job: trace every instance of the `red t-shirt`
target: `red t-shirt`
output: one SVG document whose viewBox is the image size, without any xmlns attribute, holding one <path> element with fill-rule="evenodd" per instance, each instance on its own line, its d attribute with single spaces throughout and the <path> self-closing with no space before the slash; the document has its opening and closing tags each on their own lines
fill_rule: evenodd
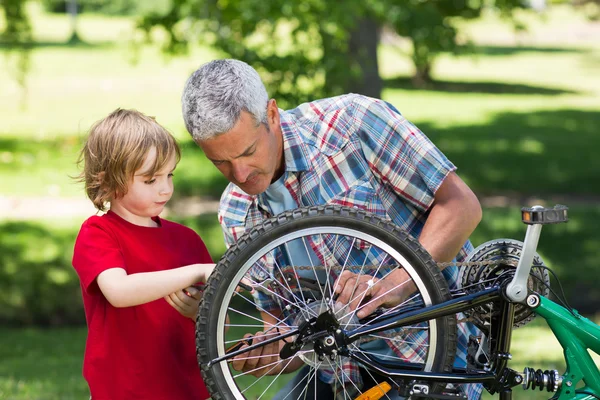
<svg viewBox="0 0 600 400">
<path fill-rule="evenodd" d="M 183 316 L 163 299 L 132 307 L 114 308 L 102 294 L 95 279 L 104 270 L 117 267 L 125 269 L 128 274 L 166 270 L 196 263 L 212 263 L 211 258 L 203 242 L 193 230 L 178 224 L 155 217 L 160 227 L 154 228 L 133 225 L 110 211 L 102 216 L 94 216 L 85 221 L 76 240 L 73 259 L 73 265 L 80 278 L 88 330 L 83 369 L 83 375 L 89 384 L 92 400 L 174 400 L 205 399 L 209 397 L 196 360 L 195 337 L 195 326 L 192 320 Z"/>
</svg>

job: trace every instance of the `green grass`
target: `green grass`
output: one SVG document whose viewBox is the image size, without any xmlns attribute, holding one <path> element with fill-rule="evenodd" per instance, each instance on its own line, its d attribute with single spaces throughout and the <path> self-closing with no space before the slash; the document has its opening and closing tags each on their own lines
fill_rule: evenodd
<svg viewBox="0 0 600 400">
<path fill-rule="evenodd" d="M 0 328 L 0 335 L 3 339 L 0 348 L 0 357 L 3 361 L 0 365 L 0 398 L 8 400 L 59 400 L 84 399 L 88 397 L 87 386 L 81 374 L 86 333 L 85 328 L 39 329 L 12 329 Z M 560 346 L 545 323 L 538 319 L 534 323 L 515 331 L 511 350 L 514 358 L 508 366 L 521 372 L 524 367 L 547 369 L 557 369 L 562 375 L 565 367 Z M 514 391 L 514 400 L 529 399 L 541 400 L 549 398 L 548 393 L 524 391 L 518 386 Z M 600 357 L 594 356 L 596 363 L 600 366 Z M 498 398 L 485 394 L 484 399 Z"/>
<path fill-rule="evenodd" d="M 416 90 L 406 83 L 412 71 L 410 63 L 389 45 L 381 45 L 380 64 L 385 83 L 384 98 L 392 102 L 411 120 L 423 129 L 459 168 L 461 175 L 478 193 L 485 194 L 507 191 L 536 194 L 570 193 L 600 195 L 600 186 L 588 183 L 600 174 L 600 163 L 592 150 L 600 147 L 600 137 L 594 133 L 600 122 L 600 39 L 581 15 L 559 7 L 543 20 L 527 12 L 522 17 L 531 25 L 531 33 L 515 37 L 510 27 L 491 14 L 481 21 L 467 23 L 465 27 L 477 48 L 475 56 L 458 58 L 444 55 L 435 63 L 433 73 L 438 82 L 427 90 Z M 32 9 L 34 36 L 38 43 L 32 53 L 26 92 L 22 92 L 6 67 L 0 69 L 0 107 L 3 111 L 0 128 L 0 192 L 6 195 L 37 196 L 43 195 L 82 196 L 82 190 L 68 178 L 78 172 L 74 162 L 82 139 L 92 123 L 117 107 L 136 108 L 153 116 L 181 139 L 186 150 L 179 170 L 181 195 L 217 196 L 226 182 L 190 140 L 184 128 L 180 110 L 180 96 L 185 80 L 200 64 L 217 56 L 215 50 L 194 46 L 189 56 L 170 58 L 163 55 L 158 46 L 141 43 L 139 35 L 134 33 L 132 19 L 82 15 L 79 21 L 80 33 L 86 44 L 73 46 L 65 45 L 69 32 L 69 20 L 64 16 L 44 14 L 34 5 Z M 10 50 L 0 46 L 0 57 Z M 581 34 L 568 35 L 570 29 Z"/>
</svg>

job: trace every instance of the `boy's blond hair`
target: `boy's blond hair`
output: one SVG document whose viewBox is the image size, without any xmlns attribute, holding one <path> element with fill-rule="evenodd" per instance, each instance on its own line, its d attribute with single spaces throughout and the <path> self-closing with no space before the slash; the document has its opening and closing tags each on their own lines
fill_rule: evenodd
<svg viewBox="0 0 600 400">
<path fill-rule="evenodd" d="M 85 183 L 85 188 L 87 195 L 98 210 L 105 211 L 106 203 L 112 198 L 121 197 L 127 193 L 127 188 L 135 173 L 142 165 L 150 149 L 154 147 L 156 151 L 156 158 L 152 167 L 142 173 L 150 177 L 163 168 L 174 154 L 178 163 L 181 155 L 179 146 L 173 136 L 153 118 L 135 110 L 118 109 L 93 125 L 79 156 L 78 165 L 83 164 L 83 170 L 79 177 L 80 181 Z"/>
</svg>

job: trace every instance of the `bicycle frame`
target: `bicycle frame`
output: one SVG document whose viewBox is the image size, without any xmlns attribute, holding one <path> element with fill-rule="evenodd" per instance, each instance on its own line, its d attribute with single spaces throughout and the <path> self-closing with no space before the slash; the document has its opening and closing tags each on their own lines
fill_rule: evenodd
<svg viewBox="0 0 600 400">
<path fill-rule="evenodd" d="M 452 372 L 422 372 L 419 365 L 411 364 L 385 363 L 363 354 L 348 354 L 355 360 L 385 375 L 407 381 L 459 383 L 482 383 L 491 394 L 499 392 L 502 400 L 512 399 L 511 388 L 523 383 L 523 375 L 506 367 L 510 357 L 510 348 L 514 317 L 515 303 L 523 303 L 534 310 L 538 315 L 545 319 L 564 350 L 566 365 L 566 371 L 559 380 L 558 390 L 552 398 L 560 400 L 567 399 L 590 399 L 594 396 L 600 397 L 600 373 L 589 353 L 588 349 L 600 354 L 600 327 L 591 321 L 538 294 L 527 293 L 527 281 L 540 234 L 542 223 L 532 223 L 528 227 L 520 260 L 513 278 L 508 285 L 489 289 L 476 293 L 467 295 L 461 294 L 448 301 L 421 309 L 405 312 L 399 311 L 383 318 L 374 324 L 346 332 L 347 343 L 351 343 L 366 335 L 459 313 L 482 304 L 493 302 L 499 304 L 502 310 L 496 321 L 492 320 L 494 328 L 494 339 L 491 352 L 492 362 L 488 370 L 467 371 L 463 369 L 454 368 Z M 585 386 L 575 389 L 579 382 L 583 382 Z M 530 210 L 544 210 L 541 206 Z"/>
</svg>

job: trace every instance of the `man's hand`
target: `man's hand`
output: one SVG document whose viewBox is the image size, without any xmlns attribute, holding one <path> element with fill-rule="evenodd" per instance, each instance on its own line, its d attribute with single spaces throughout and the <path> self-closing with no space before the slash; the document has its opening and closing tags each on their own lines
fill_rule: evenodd
<svg viewBox="0 0 600 400">
<path fill-rule="evenodd" d="M 334 285 L 334 294 L 338 295 L 336 303 L 336 311 L 344 307 L 343 315 L 358 309 L 356 314 L 358 318 L 363 318 L 371 314 L 379 307 L 390 308 L 399 304 L 410 296 L 417 289 L 409 276 L 404 269 L 397 269 L 382 279 L 376 278 L 369 275 L 361 275 L 346 271 L 341 274 Z"/>
<path fill-rule="evenodd" d="M 233 362 L 233 368 L 238 371 L 242 371 L 247 372 L 257 377 L 268 375 L 275 375 L 284 370 L 284 373 L 292 372 L 300 368 L 303 364 L 302 360 L 296 356 L 282 361 L 279 356 L 281 349 L 285 344 L 282 339 L 234 357 Z M 254 345 L 288 332 L 288 327 L 279 325 L 279 329 L 273 326 L 278 322 L 270 315 L 265 313 L 261 313 L 264 323 L 266 334 L 262 331 L 257 332 L 253 335 L 248 333 L 243 337 L 252 341 L 250 345 Z M 250 346 L 245 344 L 239 349 L 244 349 Z"/>
<path fill-rule="evenodd" d="M 182 315 L 195 320 L 200 301 L 203 293 L 194 287 L 189 287 L 182 290 L 172 293 L 165 297 L 165 300 Z"/>
</svg>

